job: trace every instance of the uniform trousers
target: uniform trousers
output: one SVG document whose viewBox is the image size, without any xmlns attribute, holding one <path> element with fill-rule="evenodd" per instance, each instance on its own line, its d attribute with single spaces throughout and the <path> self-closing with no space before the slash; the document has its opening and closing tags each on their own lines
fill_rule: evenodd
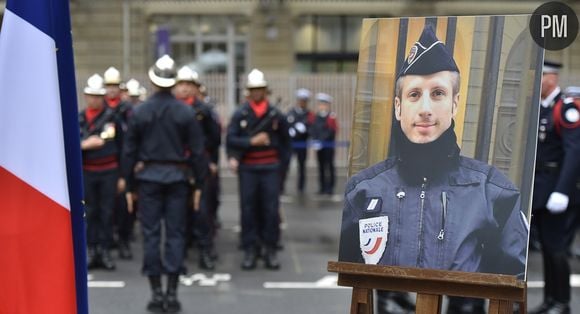
<svg viewBox="0 0 580 314">
<path fill-rule="evenodd" d="M 569 281 L 570 273 L 570 266 L 568 258 L 568 251 L 575 235 L 576 221 L 577 216 L 580 209 L 570 205 L 565 212 L 560 214 L 552 214 L 546 209 L 542 209 L 534 211 L 532 219 L 536 220 L 543 258 L 544 282 L 545 280 L 544 295 L 545 300 L 554 300 L 563 303 L 569 303 L 571 293 L 571 289 Z"/>
<path fill-rule="evenodd" d="M 117 169 L 113 169 L 102 171 L 83 171 L 84 177 L 84 188 L 87 218 L 87 243 L 89 247 L 94 247 L 98 246 L 103 249 L 108 250 L 111 244 L 113 235 L 112 220 L 113 210 L 115 203 L 118 175 Z"/>
<path fill-rule="evenodd" d="M 279 170 L 277 167 L 272 169 L 254 169 L 245 167 L 242 165 L 239 170 L 239 179 L 241 210 L 242 234 L 242 247 L 246 250 L 254 248 L 259 244 L 259 240 L 263 241 L 266 246 L 273 249 L 278 243 L 280 233 L 279 224 L 280 220 L 279 213 Z"/>
<path fill-rule="evenodd" d="M 298 181 L 297 185 L 298 191 L 303 191 L 305 186 L 305 166 L 307 154 L 307 149 L 305 148 L 295 148 L 294 150 L 298 164 Z"/>
<path fill-rule="evenodd" d="M 163 273 L 174 274 L 180 273 L 183 269 L 183 263 L 185 243 L 185 232 L 187 205 L 191 187 L 187 182 L 161 183 L 146 181 L 139 181 L 138 189 L 139 205 L 138 217 L 141 223 L 144 241 L 144 258 L 142 272 L 149 276 L 158 276 Z M 165 236 L 163 259 L 161 255 L 162 223 L 164 223 Z"/>
<path fill-rule="evenodd" d="M 335 177 L 334 156 L 335 148 L 322 148 L 317 152 L 319 173 L 320 189 L 320 193 L 326 193 L 330 194 L 333 192 L 335 181 Z"/>
</svg>

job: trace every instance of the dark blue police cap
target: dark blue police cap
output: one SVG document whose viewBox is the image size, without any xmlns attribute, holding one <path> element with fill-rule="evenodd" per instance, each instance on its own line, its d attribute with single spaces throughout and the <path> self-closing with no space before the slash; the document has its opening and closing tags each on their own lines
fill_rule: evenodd
<svg viewBox="0 0 580 314">
<path fill-rule="evenodd" d="M 402 67 L 397 76 L 397 79 L 406 75 L 427 75 L 442 71 L 449 71 L 460 72 L 452 56 L 446 47 L 436 36 L 431 26 L 427 25 L 424 29 L 418 41 L 412 47 Z"/>
</svg>

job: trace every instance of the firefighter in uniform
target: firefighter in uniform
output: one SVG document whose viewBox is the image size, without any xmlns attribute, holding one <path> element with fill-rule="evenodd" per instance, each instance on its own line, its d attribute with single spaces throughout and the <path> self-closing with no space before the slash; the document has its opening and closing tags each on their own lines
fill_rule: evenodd
<svg viewBox="0 0 580 314">
<path fill-rule="evenodd" d="M 257 248 L 261 239 L 265 248 L 264 261 L 267 269 L 279 269 L 280 265 L 276 252 L 280 234 L 279 197 L 280 164 L 290 153 L 291 146 L 287 121 L 283 114 L 269 103 L 267 99 L 267 83 L 262 72 L 254 68 L 249 74 L 246 87 L 249 91 L 248 101 L 241 105 L 234 113 L 229 124 L 227 132 L 227 139 L 228 153 L 230 157 L 230 166 L 238 171 L 241 204 L 242 246 L 245 252 L 241 268 L 245 270 L 255 269 L 257 262 Z"/>
<path fill-rule="evenodd" d="M 146 92 L 145 88 L 139 84 L 141 83 L 135 79 L 131 79 L 126 82 L 127 89 L 127 94 L 129 98 L 128 102 L 129 102 L 132 107 L 133 107 L 137 106 L 143 102 L 142 98 L 143 98 Z"/>
<path fill-rule="evenodd" d="M 109 67 L 103 75 L 106 92 L 104 99 L 105 103 L 114 113 L 121 122 L 123 130 L 127 129 L 128 120 L 132 106 L 127 102 L 122 99 L 122 91 L 121 86 L 122 82 L 120 73 L 115 67 Z M 119 252 L 120 259 L 132 259 L 132 252 L 130 246 L 130 240 L 133 223 L 132 215 L 128 213 L 125 199 L 122 194 L 118 194 L 115 204 L 114 217 L 114 225 L 116 229 L 117 239 L 117 244 Z"/>
<path fill-rule="evenodd" d="M 308 108 L 308 103 L 311 97 L 311 93 L 308 89 L 303 88 L 296 90 L 296 98 L 297 104 L 287 113 L 287 120 L 289 124 L 289 133 L 292 139 L 293 150 L 298 163 L 298 177 L 297 188 L 299 193 L 303 193 L 306 181 L 305 180 L 305 171 L 307 152 L 307 143 L 309 136 L 309 128 L 315 118 L 313 113 Z"/>
<path fill-rule="evenodd" d="M 349 262 L 463 271 L 509 274 L 524 278 L 528 231 L 526 219 L 521 210 L 519 190 L 500 172 L 488 164 L 461 155 L 454 129 L 453 119 L 458 110 L 459 92 L 459 69 L 443 43 L 436 38 L 433 29 L 427 26 L 412 49 L 396 78 L 395 109 L 392 140 L 395 146 L 395 155 L 352 176 L 347 182 L 341 234 L 339 260 Z M 452 303 L 447 313 L 459 313 Z M 478 306 L 470 313 L 483 313 L 483 308 Z"/>
<path fill-rule="evenodd" d="M 132 211 L 132 192 L 137 180 L 139 205 L 138 216 L 141 223 L 144 239 L 144 259 L 142 271 L 149 279 L 152 291 L 152 297 L 147 306 L 147 310 L 158 313 L 179 311 L 181 307 L 177 297 L 178 275 L 183 271 L 183 260 L 185 244 L 185 223 L 187 214 L 188 200 L 192 196 L 190 178 L 193 172 L 193 187 L 194 209 L 199 208 L 201 192 L 207 172 L 207 161 L 204 151 L 204 140 L 203 133 L 192 108 L 185 106 L 172 95 L 171 89 L 176 83 L 176 70 L 174 61 L 167 55 L 163 55 L 148 71 L 149 78 L 156 89 L 155 93 L 133 111 L 124 143 L 122 173 L 127 182 L 127 193 L 128 207 Z M 161 274 L 168 274 L 166 294 L 162 292 Z M 161 235 L 161 229 L 165 229 L 165 236 Z M 160 245 L 164 247 L 162 258 Z"/>
<path fill-rule="evenodd" d="M 571 294 L 571 288 L 569 283 L 570 267 L 567 254 L 575 234 L 576 223 L 580 202 L 580 193 L 577 185 L 580 172 L 580 162 L 578 158 L 580 154 L 580 100 L 568 97 L 563 93 L 558 85 L 558 71 L 562 64 L 546 61 L 543 68 L 539 127 L 535 177 L 532 208 L 533 212 L 533 220 L 537 227 L 543 259 L 544 279 L 545 283 L 543 304 L 529 313 L 538 314 L 547 313 L 551 314 L 570 313 L 569 305 Z"/>
<path fill-rule="evenodd" d="M 217 164 L 221 139 L 220 132 L 220 127 L 213 111 L 197 96 L 199 87 L 201 85 L 198 73 L 192 70 L 188 66 L 184 66 L 177 72 L 177 81 L 174 91 L 176 98 L 182 101 L 193 109 L 204 134 L 205 142 L 205 152 L 208 158 L 208 174 L 199 210 L 192 212 L 191 219 L 191 229 L 199 247 L 199 268 L 212 271 L 215 267 L 214 262 L 213 250 L 214 222 L 213 215 L 208 204 L 208 196 L 212 196 L 217 174 Z"/>
<path fill-rule="evenodd" d="M 316 94 L 316 100 L 318 104 L 318 108 L 316 116 L 311 124 L 311 134 L 313 141 L 313 146 L 317 153 L 319 173 L 319 179 L 320 185 L 319 194 L 325 194 L 332 195 L 335 183 L 335 168 L 334 164 L 335 146 L 335 141 L 337 130 L 337 123 L 336 114 L 330 111 L 330 106 L 333 100 L 330 95 L 323 93 Z"/>
<path fill-rule="evenodd" d="M 112 217 L 116 194 L 125 188 L 119 177 L 119 157 L 122 148 L 121 143 L 122 132 L 120 123 L 112 110 L 104 105 L 103 98 L 105 91 L 103 84 L 103 80 L 97 73 L 90 77 L 84 90 L 87 108 L 80 113 L 79 117 L 83 163 L 84 186 L 87 215 L 88 268 L 92 269 L 101 267 L 111 271 L 116 268 L 109 252 L 113 236 L 112 223 Z"/>
</svg>

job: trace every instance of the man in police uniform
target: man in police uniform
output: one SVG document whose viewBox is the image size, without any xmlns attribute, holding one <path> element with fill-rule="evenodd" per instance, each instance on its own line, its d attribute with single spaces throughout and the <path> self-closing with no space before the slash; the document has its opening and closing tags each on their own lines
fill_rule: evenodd
<svg viewBox="0 0 580 314">
<path fill-rule="evenodd" d="M 459 69 L 443 43 L 438 40 L 430 27 L 426 27 L 417 43 L 413 47 L 397 76 L 395 100 L 395 119 L 392 138 L 395 146 L 395 156 L 368 168 L 350 178 L 346 187 L 339 257 L 340 261 L 461 271 L 509 274 L 524 278 L 527 237 L 526 218 L 520 210 L 520 196 L 516 187 L 495 168 L 482 162 L 461 156 L 454 130 L 453 117 L 457 114 L 459 97 Z"/>
<path fill-rule="evenodd" d="M 121 138 L 122 134 L 121 125 L 113 111 L 104 105 L 103 98 L 105 91 L 103 84 L 103 80 L 97 73 L 88 79 L 84 92 L 87 108 L 79 113 L 79 119 L 81 134 L 81 146 L 82 150 L 85 199 L 87 215 L 88 269 L 101 268 L 112 270 L 116 267 L 109 251 L 113 237 L 112 218 L 116 195 L 119 189 L 125 189 L 119 179 L 119 158 L 122 148 Z"/>
<path fill-rule="evenodd" d="M 292 139 L 292 145 L 298 164 L 298 177 L 297 188 L 299 193 L 304 192 L 305 182 L 305 169 L 307 153 L 307 141 L 309 137 L 309 128 L 314 120 L 314 114 L 308 108 L 308 103 L 311 97 L 311 92 L 307 89 L 301 88 L 296 91 L 296 106 L 290 109 L 287 115 L 287 120 L 289 124 L 289 133 Z"/>
<path fill-rule="evenodd" d="M 567 253 L 574 238 L 580 199 L 577 183 L 580 175 L 580 164 L 579 160 L 580 152 L 580 101 L 567 96 L 563 93 L 558 85 L 558 71 L 562 64 L 546 61 L 543 68 L 538 141 L 533 199 L 533 220 L 537 227 L 542 251 L 544 267 L 544 300 L 542 305 L 530 312 L 534 314 L 548 313 L 552 314 L 563 313 L 570 313 L 569 305 L 571 294 L 571 290 L 569 282 L 570 268 Z"/>
<path fill-rule="evenodd" d="M 194 209 L 198 208 L 205 177 L 207 173 L 207 160 L 204 153 L 204 141 L 203 134 L 192 108 L 185 106 L 172 95 L 171 88 L 176 84 L 176 74 L 175 63 L 168 55 L 164 55 L 150 68 L 148 75 L 156 90 L 151 97 L 133 111 L 124 145 L 122 172 L 127 182 L 128 191 L 132 190 L 138 180 L 139 215 L 144 237 L 144 260 L 142 272 L 149 277 L 153 297 L 146 307 L 153 312 L 178 312 L 181 306 L 177 298 L 178 277 L 183 268 L 183 260 L 185 244 L 185 222 L 188 199 L 191 195 L 190 174 L 194 176 Z M 161 277 L 163 273 L 168 274 L 167 291 L 163 294 L 161 286 Z M 129 191 L 127 195 L 130 211 L 132 195 Z M 164 246 L 163 259 L 161 255 L 160 245 Z M 161 229 L 165 229 L 165 237 L 161 235 Z M 165 239 L 165 243 L 161 245 L 161 239 Z M 160 226 L 163 220 L 165 227 Z"/>
<path fill-rule="evenodd" d="M 241 268 L 245 270 L 255 269 L 257 260 L 257 249 L 259 238 L 263 241 L 266 250 L 264 258 L 266 268 L 276 270 L 280 267 L 276 252 L 280 235 L 279 198 L 280 167 L 281 161 L 289 156 L 291 147 L 287 121 L 281 112 L 271 105 L 267 99 L 267 83 L 261 71 L 255 69 L 250 72 L 246 86 L 249 91 L 248 101 L 241 105 L 236 111 L 232 117 L 228 127 L 227 138 L 228 151 L 231 166 L 238 171 L 241 203 L 242 246 L 245 252 Z"/>
<path fill-rule="evenodd" d="M 199 87 L 201 83 L 199 79 L 199 74 L 187 66 L 182 66 L 177 73 L 177 81 L 174 91 L 176 98 L 182 101 L 193 109 L 204 134 L 205 142 L 205 152 L 208 158 L 208 174 L 199 210 L 192 212 L 191 217 L 192 223 L 191 228 L 199 247 L 199 268 L 212 271 L 215 267 L 212 255 L 213 247 L 214 225 L 213 213 L 208 206 L 208 198 L 214 191 L 217 172 L 217 165 L 219 153 L 219 147 L 221 140 L 220 128 L 215 113 L 197 96 Z"/>
<path fill-rule="evenodd" d="M 319 170 L 319 194 L 325 194 L 332 195 L 335 183 L 335 169 L 334 165 L 335 145 L 335 140 L 338 126 L 335 112 L 330 112 L 330 106 L 333 100 L 331 96 L 325 93 L 317 93 L 316 98 L 318 107 L 316 115 L 311 125 L 311 135 L 313 142 L 313 146 L 317 153 L 318 166 Z"/>
</svg>

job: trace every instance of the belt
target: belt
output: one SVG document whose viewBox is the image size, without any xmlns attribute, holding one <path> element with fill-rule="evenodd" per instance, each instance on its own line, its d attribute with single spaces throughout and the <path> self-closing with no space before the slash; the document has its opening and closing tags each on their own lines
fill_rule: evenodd
<svg viewBox="0 0 580 314">
<path fill-rule="evenodd" d="M 147 166 L 157 165 L 166 166 L 173 166 L 177 167 L 181 169 L 185 169 L 186 170 L 190 168 L 186 162 L 172 161 L 144 161 L 144 165 Z"/>
</svg>

